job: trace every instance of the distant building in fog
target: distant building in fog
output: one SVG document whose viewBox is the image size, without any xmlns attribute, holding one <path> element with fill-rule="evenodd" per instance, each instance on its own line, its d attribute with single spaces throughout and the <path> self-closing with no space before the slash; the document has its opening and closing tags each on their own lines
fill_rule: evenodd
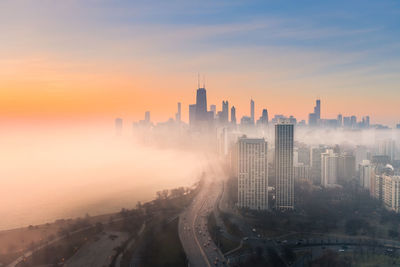
<svg viewBox="0 0 400 267">
<path fill-rule="evenodd" d="M 311 155 L 310 159 L 311 165 L 311 173 L 312 179 L 314 184 L 321 184 L 321 154 L 325 152 L 326 150 L 324 146 L 318 146 L 320 147 L 315 147 L 311 149 Z"/>
<path fill-rule="evenodd" d="M 372 178 L 373 176 L 374 175 L 372 166 L 369 160 L 362 160 L 364 161 L 360 164 L 359 165 L 359 174 L 360 178 L 359 183 L 361 187 L 369 191 L 371 191 Z"/>
<path fill-rule="evenodd" d="M 321 102 L 318 98 L 316 101 L 316 104 L 314 108 L 314 112 L 309 114 L 309 126 L 315 126 L 319 125 L 319 124 L 321 117 Z"/>
<path fill-rule="evenodd" d="M 146 111 L 145 114 L 145 120 L 144 118 L 145 123 L 150 123 L 150 111 Z"/>
<path fill-rule="evenodd" d="M 394 140 L 392 139 L 383 139 L 385 140 L 380 140 L 378 143 L 378 151 L 379 155 L 384 155 L 389 157 L 390 163 L 392 163 L 395 158 L 396 152 L 396 145 Z"/>
<path fill-rule="evenodd" d="M 339 156 L 338 159 L 338 177 L 340 181 L 344 182 L 349 181 L 355 176 L 356 166 L 356 160 L 354 155 L 348 154 L 344 154 Z"/>
<path fill-rule="evenodd" d="M 212 112 L 214 119 L 216 115 L 216 105 L 210 105 L 210 112 Z"/>
<path fill-rule="evenodd" d="M 267 150 L 267 142 L 263 139 L 252 139 L 243 137 L 238 140 L 237 146 L 238 160 L 237 174 L 238 178 L 238 206 L 241 208 L 247 208 L 255 210 L 268 210 L 268 173 Z"/>
<path fill-rule="evenodd" d="M 253 100 L 254 99 L 251 99 L 250 104 L 250 114 L 251 114 L 250 116 L 252 124 L 256 123 L 255 122 L 255 113 L 254 115 L 255 109 L 255 104 Z"/>
<path fill-rule="evenodd" d="M 191 104 L 190 106 L 189 104 L 189 122 L 190 126 L 194 126 L 196 122 L 196 106 L 195 104 Z"/>
<path fill-rule="evenodd" d="M 276 209 L 294 209 L 294 170 L 293 166 L 294 134 L 294 125 L 287 120 L 281 119 L 275 126 L 275 160 L 276 192 Z"/>
<path fill-rule="evenodd" d="M 262 115 L 257 122 L 257 125 L 266 126 L 268 125 L 268 113 L 267 109 L 263 109 L 262 114 Z"/>
<path fill-rule="evenodd" d="M 231 123 L 235 125 L 236 125 L 237 122 L 236 117 L 236 110 L 234 106 L 232 106 L 231 109 Z"/>
<path fill-rule="evenodd" d="M 176 116 L 176 122 L 181 122 L 181 104 L 179 101 L 177 104 L 177 112 L 175 118 Z"/>
<path fill-rule="evenodd" d="M 116 118 L 115 121 L 115 128 L 116 134 L 117 136 L 121 136 L 122 134 L 123 121 L 122 118 Z"/>
</svg>

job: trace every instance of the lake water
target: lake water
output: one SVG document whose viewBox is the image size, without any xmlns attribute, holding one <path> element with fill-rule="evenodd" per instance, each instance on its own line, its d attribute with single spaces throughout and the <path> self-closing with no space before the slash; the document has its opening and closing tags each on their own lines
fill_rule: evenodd
<svg viewBox="0 0 400 267">
<path fill-rule="evenodd" d="M 55 219 L 83 216 L 87 213 L 93 215 L 117 211 L 123 207 L 132 209 L 138 201 L 145 201 L 153 199 L 159 190 L 181 186 L 191 186 L 196 182 L 205 165 L 205 158 L 195 153 L 186 151 L 167 149 L 159 149 L 137 145 L 129 135 L 117 138 L 113 135 L 113 131 L 62 128 L 58 127 L 43 129 L 11 129 L 3 130 L 0 135 L 0 229 L 6 229 L 54 221 Z"/>
</svg>

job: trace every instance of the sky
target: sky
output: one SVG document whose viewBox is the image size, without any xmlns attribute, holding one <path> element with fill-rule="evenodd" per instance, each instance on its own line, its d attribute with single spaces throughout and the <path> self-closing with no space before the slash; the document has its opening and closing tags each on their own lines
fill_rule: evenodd
<svg viewBox="0 0 400 267">
<path fill-rule="evenodd" d="M 175 115 L 177 101 L 182 102 L 183 119 L 188 120 L 188 105 L 195 103 L 195 91 L 197 87 L 197 74 L 201 74 L 201 85 L 205 81 L 209 104 L 216 104 L 219 111 L 223 99 L 236 107 L 238 116 L 248 115 L 250 97 L 256 101 L 256 117 L 261 116 L 261 110 L 266 107 L 271 115 L 278 114 L 293 115 L 300 119 L 307 119 L 317 97 L 321 98 L 323 118 L 334 118 L 339 113 L 345 115 L 371 115 L 371 122 L 392 125 L 400 122 L 400 1 L 236 1 L 194 1 L 172 0 L 167 1 L 89 0 L 56 1 L 52 0 L 1 0 L 0 8 L 0 121 L 14 123 L 65 121 L 79 122 L 94 121 L 110 122 L 116 117 L 123 117 L 127 122 L 142 119 L 146 110 L 150 110 L 154 121 L 164 121 Z"/>
</svg>

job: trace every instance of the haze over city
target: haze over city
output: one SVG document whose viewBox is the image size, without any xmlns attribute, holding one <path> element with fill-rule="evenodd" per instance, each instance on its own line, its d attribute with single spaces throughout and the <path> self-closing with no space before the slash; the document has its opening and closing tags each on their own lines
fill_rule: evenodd
<svg viewBox="0 0 400 267">
<path fill-rule="evenodd" d="M 400 266 L 400 78 L 400 4 L 396 1 L 336 1 L 331 3 L 316 1 L 287 2 L 277 1 L 103 1 L 59 1 L 5 0 L 0 3 L 0 193 L 0 267 L 53 266 L 108 266 L 112 267 L 143 266 Z"/>
</svg>

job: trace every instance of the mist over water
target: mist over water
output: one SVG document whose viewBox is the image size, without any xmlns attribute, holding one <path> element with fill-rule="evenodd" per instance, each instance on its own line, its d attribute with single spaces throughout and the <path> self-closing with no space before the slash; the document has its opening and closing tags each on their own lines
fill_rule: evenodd
<svg viewBox="0 0 400 267">
<path fill-rule="evenodd" d="M 199 138 L 192 139 L 185 135 L 181 136 L 189 146 L 171 142 L 162 148 L 136 143 L 131 130 L 124 128 L 123 136 L 116 136 L 112 123 L 106 127 L 96 126 L 75 126 L 58 124 L 51 126 L 11 126 L 0 129 L 0 211 L 0 229 L 6 229 L 49 222 L 62 218 L 72 218 L 87 214 L 94 215 L 118 211 L 122 208 L 133 208 L 138 201 L 148 201 L 155 197 L 157 191 L 182 186 L 191 186 L 196 182 L 203 171 L 209 167 L 210 162 L 217 162 L 208 152 L 215 147 L 195 146 L 191 147 L 190 144 L 201 143 Z M 297 128 L 295 132 L 296 141 L 312 146 L 321 144 L 330 145 L 338 144 L 353 147 L 359 145 L 374 147 L 380 139 L 391 138 L 400 144 L 400 131 L 357 130 Z M 253 137 L 265 137 L 272 147 L 274 140 L 274 128 L 271 123 L 268 131 Z M 157 138 L 174 137 L 177 133 L 167 129 L 158 132 Z M 181 140 L 175 136 L 175 140 Z"/>
<path fill-rule="evenodd" d="M 25 129 L 12 127 L 1 132 L 0 137 L 0 165 L 0 193 L 1 197 L 0 208 L 0 229 L 6 229 L 35 224 L 50 222 L 60 218 L 67 218 L 83 216 L 87 213 L 94 215 L 118 211 L 122 208 L 133 208 L 138 201 L 147 201 L 154 198 L 157 191 L 182 186 L 191 186 L 197 181 L 208 159 L 201 153 L 169 149 L 160 149 L 153 147 L 143 146 L 134 142 L 131 134 L 127 133 L 120 137 L 115 136 L 113 128 L 54 127 Z"/>
</svg>

